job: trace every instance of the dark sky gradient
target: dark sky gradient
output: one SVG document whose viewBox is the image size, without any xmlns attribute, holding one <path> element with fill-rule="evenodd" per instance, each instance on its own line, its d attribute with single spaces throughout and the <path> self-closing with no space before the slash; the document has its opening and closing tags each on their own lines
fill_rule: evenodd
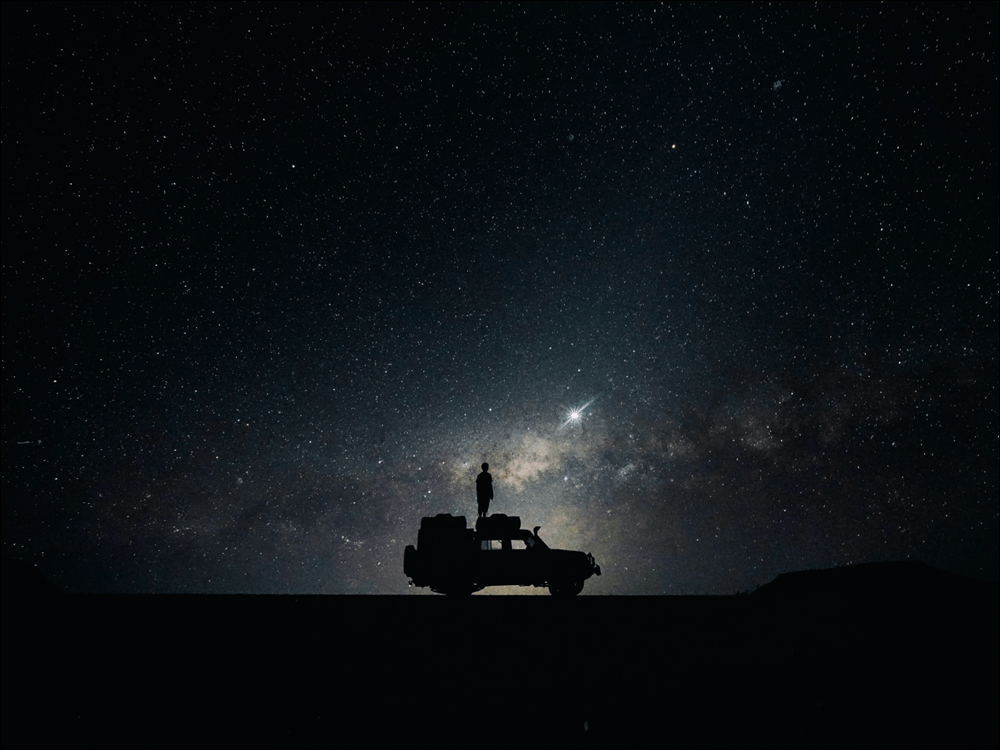
<svg viewBox="0 0 1000 750">
<path fill-rule="evenodd" d="M 69 590 L 127 592 L 406 593 L 401 556 L 425 514 L 476 513 L 474 479 L 481 461 L 490 461 L 496 493 L 491 511 L 519 515 L 553 546 L 592 551 L 605 573 L 585 590 L 597 594 L 727 594 L 765 583 L 781 572 L 908 557 L 978 578 L 998 578 L 998 7 L 996 3 L 367 5 L 283 4 L 4 4 L 2 110 L 2 544 L 4 556 L 31 561 Z"/>
</svg>

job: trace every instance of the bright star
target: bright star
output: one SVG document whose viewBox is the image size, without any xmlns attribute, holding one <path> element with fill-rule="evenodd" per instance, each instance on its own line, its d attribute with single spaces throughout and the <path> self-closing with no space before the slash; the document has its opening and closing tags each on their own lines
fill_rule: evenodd
<svg viewBox="0 0 1000 750">
<path fill-rule="evenodd" d="M 566 412 L 565 419 L 560 428 L 560 430 L 574 423 L 578 422 L 582 419 L 584 410 L 597 399 L 592 399 L 580 407 L 570 409 Z"/>
</svg>

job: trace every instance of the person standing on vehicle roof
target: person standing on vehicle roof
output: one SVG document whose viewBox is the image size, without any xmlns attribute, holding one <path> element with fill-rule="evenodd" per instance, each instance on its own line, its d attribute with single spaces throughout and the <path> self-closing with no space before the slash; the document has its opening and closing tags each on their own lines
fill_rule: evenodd
<svg viewBox="0 0 1000 750">
<path fill-rule="evenodd" d="M 476 478 L 476 485 L 479 517 L 487 517 L 490 502 L 493 498 L 492 476 L 489 472 L 489 463 L 484 463 L 481 465 L 482 471 Z"/>
</svg>

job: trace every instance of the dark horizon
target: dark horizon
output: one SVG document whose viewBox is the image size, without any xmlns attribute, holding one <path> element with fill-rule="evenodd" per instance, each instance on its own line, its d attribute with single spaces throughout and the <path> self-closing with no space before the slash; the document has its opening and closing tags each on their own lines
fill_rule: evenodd
<svg viewBox="0 0 1000 750">
<path fill-rule="evenodd" d="M 39 569 L 61 590 L 118 593 L 408 594 L 402 559 L 424 516 L 446 513 L 476 518 L 476 473 L 488 461 L 495 491 L 489 512 L 517 515 L 554 547 L 591 552 L 602 570 L 583 595 L 706 595 L 753 591 L 785 573 L 909 559 L 970 578 L 997 582 L 1000 553 L 998 118 L 997 4 L 717 4 L 116 4 L 14 2 L 3 5 L 2 278 L 2 554 Z"/>
<path fill-rule="evenodd" d="M 3 615 L 4 722 L 0 727 L 5 747 L 454 747 L 901 747 L 997 747 L 998 596 L 996 584 L 972 585 L 950 574 L 904 563 L 785 576 L 748 596 L 439 597 L 387 596 L 97 595 L 25 599 L 5 589 Z"/>
</svg>

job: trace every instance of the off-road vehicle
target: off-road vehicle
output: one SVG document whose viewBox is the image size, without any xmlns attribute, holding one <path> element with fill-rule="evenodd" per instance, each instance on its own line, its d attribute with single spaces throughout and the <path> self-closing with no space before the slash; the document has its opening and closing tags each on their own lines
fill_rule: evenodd
<svg viewBox="0 0 1000 750">
<path fill-rule="evenodd" d="M 478 518 L 474 529 L 467 528 L 466 517 L 447 514 L 422 518 L 417 546 L 406 545 L 404 556 L 404 571 L 413 586 L 428 587 L 438 593 L 466 595 L 490 586 L 509 585 L 547 587 L 554 596 L 573 596 L 581 592 L 586 579 L 602 573 L 590 553 L 549 548 L 538 534 L 538 526 L 531 532 L 521 528 L 520 518 L 501 514 Z"/>
</svg>

